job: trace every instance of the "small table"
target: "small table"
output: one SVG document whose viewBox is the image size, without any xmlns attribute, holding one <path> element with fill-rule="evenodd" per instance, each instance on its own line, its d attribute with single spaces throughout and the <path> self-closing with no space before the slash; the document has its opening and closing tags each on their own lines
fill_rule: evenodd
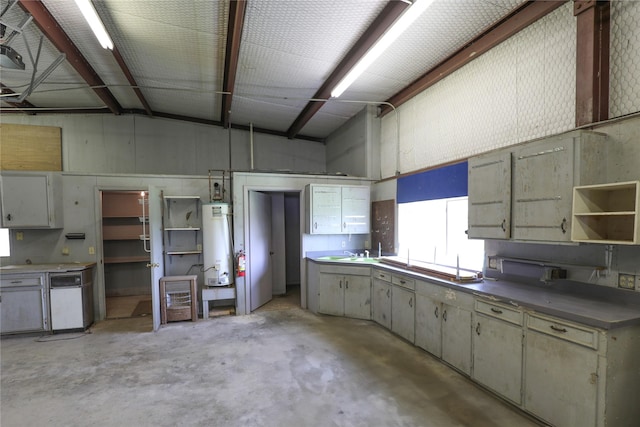
<svg viewBox="0 0 640 427">
<path fill-rule="evenodd" d="M 219 287 L 204 287 L 202 290 L 203 319 L 208 319 L 209 311 L 209 301 L 232 299 L 235 299 L 236 295 L 236 290 L 234 285 L 229 286 Z"/>
<path fill-rule="evenodd" d="M 197 275 L 188 275 L 184 276 L 164 276 L 160 280 L 161 318 L 161 323 L 165 325 L 168 321 L 187 320 L 191 320 L 195 322 L 197 318 Z"/>
</svg>

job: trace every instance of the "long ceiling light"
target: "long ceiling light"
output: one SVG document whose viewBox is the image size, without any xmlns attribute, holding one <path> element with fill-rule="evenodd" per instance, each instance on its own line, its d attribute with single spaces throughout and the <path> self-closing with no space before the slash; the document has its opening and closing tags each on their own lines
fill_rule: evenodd
<svg viewBox="0 0 640 427">
<path fill-rule="evenodd" d="M 93 6 L 90 0 L 75 0 L 76 3 L 86 20 L 89 24 L 95 35 L 104 49 L 113 49 L 113 43 L 104 26 Z"/>
<path fill-rule="evenodd" d="M 338 84 L 334 88 L 331 93 L 331 97 L 336 98 L 340 96 L 374 61 L 427 9 L 434 0 L 415 0 L 413 3 L 392 26 L 366 53 Z"/>
</svg>

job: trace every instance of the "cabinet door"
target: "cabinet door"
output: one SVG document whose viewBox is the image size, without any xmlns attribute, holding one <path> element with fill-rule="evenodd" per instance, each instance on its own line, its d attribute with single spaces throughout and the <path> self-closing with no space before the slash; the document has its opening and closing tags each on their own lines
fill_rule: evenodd
<svg viewBox="0 0 640 427">
<path fill-rule="evenodd" d="M 569 136 L 563 139 L 555 139 L 527 145 L 514 152 L 513 223 L 513 238 L 525 240 L 550 241 L 569 241 L 572 199 L 572 189 L 574 185 L 574 145 L 573 138 Z"/>
<path fill-rule="evenodd" d="M 344 316 L 344 275 L 321 273 L 320 278 L 319 292 L 318 311 L 321 313 L 339 316 Z"/>
<path fill-rule="evenodd" d="M 52 213 L 49 205 L 50 201 L 49 184 L 48 175 L 2 176 L 2 177 L 2 223 L 3 227 L 13 228 L 30 227 L 49 227 Z"/>
<path fill-rule="evenodd" d="M 479 238 L 506 239 L 510 238 L 511 216 L 511 152 L 502 152 L 494 154 L 471 158 L 468 162 L 468 238 Z"/>
<path fill-rule="evenodd" d="M 372 297 L 373 301 L 372 306 L 372 317 L 374 321 L 388 329 L 391 329 L 391 284 L 374 277 L 372 287 Z"/>
<path fill-rule="evenodd" d="M 525 382 L 524 405 L 527 410 L 555 426 L 577 426 L 590 427 L 596 424 L 597 401 L 598 357 L 597 352 L 591 349 L 544 334 L 528 330 L 525 348 L 525 361 L 524 378 Z"/>
<path fill-rule="evenodd" d="M 44 330 L 43 301 L 42 287 L 24 287 L 22 288 L 5 288 L 0 291 L 0 332 L 5 333 L 18 332 L 39 331 Z"/>
<path fill-rule="evenodd" d="M 443 304 L 442 309 L 442 359 L 459 370 L 469 375 L 471 366 L 471 345 L 472 341 L 471 332 L 471 312 L 458 307 Z"/>
<path fill-rule="evenodd" d="M 437 357 L 441 357 L 441 325 L 442 307 L 441 303 L 425 296 L 420 294 L 416 294 L 415 331 L 415 345 L 431 353 Z"/>
<path fill-rule="evenodd" d="M 398 286 L 392 286 L 392 302 L 391 321 L 392 331 L 400 336 L 413 343 L 415 339 L 415 293 L 411 291 Z"/>
<path fill-rule="evenodd" d="M 369 187 L 342 187 L 342 233 L 365 234 L 370 232 L 370 191 Z"/>
<path fill-rule="evenodd" d="M 477 314 L 475 324 L 473 336 L 473 378 L 477 381 L 517 404 L 521 404 L 522 377 L 523 332 L 520 326 L 513 325 L 500 320 Z"/>
<path fill-rule="evenodd" d="M 342 230 L 341 217 L 341 188 L 338 186 L 323 186 L 311 185 L 311 215 L 310 234 L 340 234 Z"/>
<path fill-rule="evenodd" d="M 344 313 L 346 317 L 371 320 L 371 281 L 370 276 L 346 275 L 344 278 Z"/>
</svg>

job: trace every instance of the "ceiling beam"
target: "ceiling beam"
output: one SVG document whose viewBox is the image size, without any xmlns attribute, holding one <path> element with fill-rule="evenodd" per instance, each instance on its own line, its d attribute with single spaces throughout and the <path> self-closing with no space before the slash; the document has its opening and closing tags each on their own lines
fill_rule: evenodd
<svg viewBox="0 0 640 427">
<path fill-rule="evenodd" d="M 574 14 L 577 18 L 576 84 L 576 127 L 578 127 L 608 119 L 609 109 L 609 66 L 610 48 L 609 44 L 610 36 L 610 1 L 574 0 Z"/>
<path fill-rule="evenodd" d="M 33 16 L 35 24 L 60 52 L 66 54 L 66 59 L 94 91 L 97 95 L 113 114 L 121 114 L 122 108 L 114 96 L 99 76 L 49 11 L 41 1 L 29 0 L 19 0 L 19 4 L 23 10 Z"/>
<path fill-rule="evenodd" d="M 113 55 L 120 67 L 122 71 L 131 85 L 134 91 L 142 105 L 145 111 L 148 116 L 154 116 L 150 106 L 141 91 L 135 79 L 129 69 L 127 65 L 116 46 L 114 45 L 112 52 Z"/>
<path fill-rule="evenodd" d="M 3 101 L 20 110 L 24 113 L 30 115 L 35 115 L 35 112 L 31 111 L 21 110 L 24 109 L 29 109 L 38 108 L 29 102 L 25 100 L 19 103 L 13 102 Z M 5 95 L 15 94 L 20 96 L 10 88 L 4 84 L 0 82 L 0 94 Z"/>
<path fill-rule="evenodd" d="M 227 39 L 225 55 L 223 86 L 222 104 L 221 121 L 224 128 L 228 128 L 230 124 L 230 115 L 233 93 L 237 72 L 242 31 L 243 31 L 245 11 L 247 2 L 244 0 L 232 0 L 230 3 L 228 22 Z"/>
<path fill-rule="evenodd" d="M 561 1 L 529 1 L 517 8 L 505 17 L 465 45 L 451 56 L 424 74 L 402 90 L 391 97 L 386 101 L 395 107 L 399 106 L 464 66 L 515 34 L 566 3 L 566 0 Z M 379 108 L 381 117 L 392 111 L 392 107 L 382 104 Z"/>
<path fill-rule="evenodd" d="M 329 99 L 331 95 L 331 91 L 357 63 L 406 9 L 410 5 L 402 1 L 389 1 L 385 7 L 350 50 L 314 95 L 312 99 Z M 287 131 L 287 137 L 292 140 L 316 113 L 322 108 L 326 101 L 309 101 L 302 111 L 294 121 Z"/>
</svg>

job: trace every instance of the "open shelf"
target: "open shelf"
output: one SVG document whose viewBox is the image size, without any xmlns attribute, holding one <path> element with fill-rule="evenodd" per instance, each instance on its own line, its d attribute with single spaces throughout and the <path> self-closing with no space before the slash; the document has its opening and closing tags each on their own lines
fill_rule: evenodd
<svg viewBox="0 0 640 427">
<path fill-rule="evenodd" d="M 150 258 L 147 254 L 147 256 L 139 256 L 117 257 L 105 257 L 104 260 L 105 264 L 114 264 L 127 263 L 146 262 L 150 262 Z"/>
<path fill-rule="evenodd" d="M 640 189 L 640 181 L 574 187 L 572 233 L 572 241 L 579 242 L 603 243 L 610 244 L 640 244 L 639 211 Z"/>
</svg>

